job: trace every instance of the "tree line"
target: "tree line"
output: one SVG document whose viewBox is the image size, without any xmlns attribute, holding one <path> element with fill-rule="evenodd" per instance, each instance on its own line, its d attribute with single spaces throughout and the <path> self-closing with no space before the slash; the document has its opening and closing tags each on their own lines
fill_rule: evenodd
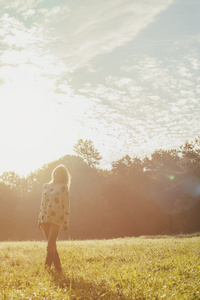
<svg viewBox="0 0 200 300">
<path fill-rule="evenodd" d="M 152 153 L 151 157 L 138 158 L 127 155 L 113 162 L 110 170 L 101 169 L 99 165 L 102 157 L 91 141 L 80 139 L 74 147 L 75 155 L 66 155 L 57 160 L 45 165 L 24 177 L 12 172 L 4 172 L 0 177 L 0 223 L 1 229 L 0 240 L 40 240 L 44 237 L 37 227 L 37 222 L 40 205 L 42 185 L 50 180 L 52 170 L 59 164 L 65 164 L 73 178 L 70 191 L 70 226 L 68 231 L 61 234 L 61 239 L 77 239 L 112 238 L 128 236 L 175 234 L 196 232 L 200 230 L 200 136 L 191 142 L 186 141 L 179 149 L 164 150 L 159 149 Z"/>
</svg>

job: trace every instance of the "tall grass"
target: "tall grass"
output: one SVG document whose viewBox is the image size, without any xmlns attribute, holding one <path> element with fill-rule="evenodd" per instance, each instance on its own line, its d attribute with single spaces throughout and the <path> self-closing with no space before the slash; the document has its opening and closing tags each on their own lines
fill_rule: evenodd
<svg viewBox="0 0 200 300">
<path fill-rule="evenodd" d="M 46 244 L 45 242 L 0 242 L 0 259 L 1 263 L 0 282 L 0 299 L 85 299 L 179 299 L 200 299 L 200 237 L 178 238 L 167 237 L 158 239 L 144 237 L 142 238 L 129 238 L 109 240 L 74 241 L 62 241 L 58 242 L 58 249 L 62 264 L 63 270 L 62 274 L 58 274 L 53 268 L 50 272 L 46 271 L 44 267 Z"/>
</svg>

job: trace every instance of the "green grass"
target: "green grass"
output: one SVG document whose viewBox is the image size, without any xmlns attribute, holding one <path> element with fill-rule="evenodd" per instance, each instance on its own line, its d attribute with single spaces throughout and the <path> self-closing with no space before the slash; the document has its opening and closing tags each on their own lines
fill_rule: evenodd
<svg viewBox="0 0 200 300">
<path fill-rule="evenodd" d="M 0 299 L 72 299 L 168 299 L 200 299 L 200 237 L 172 238 L 174 237 L 156 238 L 144 238 L 129 238 L 109 240 L 77 241 L 62 241 L 58 242 L 58 249 L 63 267 L 63 271 L 62 275 L 57 274 L 54 269 L 49 272 L 44 269 L 46 246 L 46 242 L 0 242 L 0 261 L 1 265 L 0 280 Z"/>
</svg>

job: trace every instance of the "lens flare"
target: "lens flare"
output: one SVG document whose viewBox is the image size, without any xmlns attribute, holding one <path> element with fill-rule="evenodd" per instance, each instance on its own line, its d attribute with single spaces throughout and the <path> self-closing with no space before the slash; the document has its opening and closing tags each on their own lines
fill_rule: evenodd
<svg viewBox="0 0 200 300">
<path fill-rule="evenodd" d="M 168 176 L 170 180 L 173 180 L 174 179 L 174 175 L 170 175 Z"/>
</svg>

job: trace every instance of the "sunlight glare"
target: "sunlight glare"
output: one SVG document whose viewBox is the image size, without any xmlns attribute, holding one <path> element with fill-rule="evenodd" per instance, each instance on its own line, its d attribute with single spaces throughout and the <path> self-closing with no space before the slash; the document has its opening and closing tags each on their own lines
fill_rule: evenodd
<svg viewBox="0 0 200 300">
<path fill-rule="evenodd" d="M 20 84 L 10 84 L 9 88 L 7 87 L 1 89 L 1 98 L 3 101 L 1 102 L 0 119 L 1 137 L 3 142 L 2 147 L 2 157 L 6 157 L 6 160 L 10 160 L 9 166 L 27 174 L 31 162 L 31 168 L 38 167 L 38 162 L 42 160 L 37 156 L 42 156 L 43 149 L 47 150 L 44 146 L 47 141 L 48 143 L 55 131 L 57 121 L 57 116 L 52 107 L 48 98 L 48 93 L 43 90 L 34 82 L 24 80 L 24 87 Z M 6 166 L 2 166 L 3 170 Z"/>
</svg>

